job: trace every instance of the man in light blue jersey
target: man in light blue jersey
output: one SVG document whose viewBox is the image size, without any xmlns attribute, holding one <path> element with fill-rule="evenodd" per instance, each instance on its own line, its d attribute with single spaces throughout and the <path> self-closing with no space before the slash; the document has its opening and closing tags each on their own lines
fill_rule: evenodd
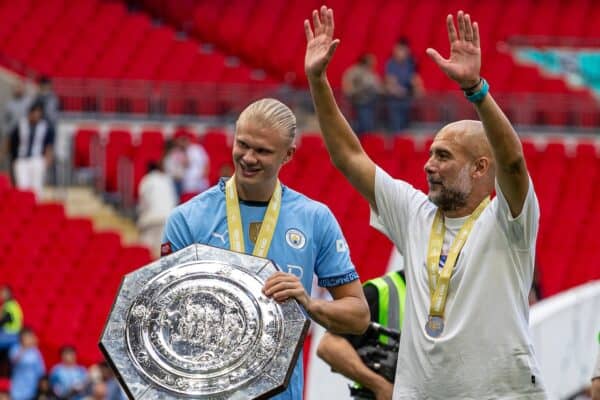
<svg viewBox="0 0 600 400">
<path fill-rule="evenodd" d="M 232 155 L 235 168 L 234 177 L 222 179 L 218 184 L 175 209 L 167 221 L 161 253 L 165 255 L 196 243 L 205 244 L 269 258 L 282 269 L 267 280 L 263 289 L 264 294 L 280 302 L 294 297 L 311 318 L 331 331 L 339 333 L 363 333 L 369 325 L 369 311 L 357 273 L 351 261 L 347 245 L 337 221 L 327 207 L 281 184 L 278 177 L 281 167 L 292 158 L 295 151 L 296 118 L 289 108 L 275 99 L 263 99 L 250 104 L 240 115 L 237 122 Z M 296 364 L 288 389 L 274 399 L 301 399 L 303 391 L 302 357 Z M 313 274 L 317 275 L 319 285 L 327 288 L 333 297 L 331 301 L 310 298 Z"/>
</svg>

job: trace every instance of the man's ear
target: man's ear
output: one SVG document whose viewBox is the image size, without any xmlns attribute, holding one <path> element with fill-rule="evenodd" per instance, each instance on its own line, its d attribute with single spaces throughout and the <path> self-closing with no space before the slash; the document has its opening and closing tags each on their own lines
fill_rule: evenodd
<svg viewBox="0 0 600 400">
<path fill-rule="evenodd" d="M 490 160 L 486 157 L 481 157 L 476 160 L 475 160 L 474 164 L 473 177 L 476 178 L 480 178 L 484 176 L 488 173 L 490 166 Z"/>
<path fill-rule="evenodd" d="M 287 150 L 286 155 L 283 160 L 283 164 L 284 164 L 290 161 L 293 157 L 296 151 L 296 145 L 291 145 Z"/>
</svg>

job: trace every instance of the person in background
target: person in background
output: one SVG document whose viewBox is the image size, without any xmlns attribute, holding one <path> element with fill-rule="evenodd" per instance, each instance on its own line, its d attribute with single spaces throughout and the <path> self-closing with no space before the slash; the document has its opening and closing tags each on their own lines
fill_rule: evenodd
<svg viewBox="0 0 600 400">
<path fill-rule="evenodd" d="M 174 184 L 177 197 L 179 199 L 183 193 L 183 180 L 187 165 L 187 157 L 185 149 L 181 141 L 176 138 L 169 140 L 166 144 L 163 162 L 164 171 L 172 178 Z"/>
<path fill-rule="evenodd" d="M 47 170 L 52 165 L 53 155 L 53 148 L 55 136 L 54 125 L 44 118 L 43 105 L 40 100 L 36 100 L 30 107 L 26 118 L 21 119 L 11 134 L 10 146 L 15 179 L 17 188 L 21 190 L 32 190 L 38 198 L 41 196 L 46 177 Z"/>
<path fill-rule="evenodd" d="M 19 338 L 19 343 L 11 348 L 9 354 L 12 365 L 12 369 L 10 395 L 12 400 L 32 400 L 36 395 L 39 379 L 45 375 L 45 364 L 41 354 L 37 346 L 37 338 L 34 332 L 28 328 L 23 328 L 20 333 Z"/>
<path fill-rule="evenodd" d="M 388 128 L 391 133 L 397 133 L 407 128 L 410 122 L 410 114 L 412 102 L 414 98 L 420 96 L 423 92 L 423 85 L 420 77 L 417 72 L 416 64 L 412 56 L 408 42 L 405 38 L 401 38 L 396 43 L 393 49 L 392 56 L 386 63 L 385 68 L 385 76 L 384 83 L 386 95 L 387 115 L 389 124 Z"/>
<path fill-rule="evenodd" d="M 393 388 L 394 372 L 396 367 L 399 339 L 380 332 L 382 327 L 388 331 L 399 334 L 402 328 L 404 314 L 406 289 L 403 271 L 394 271 L 383 276 L 368 281 L 363 284 L 364 295 L 369 305 L 371 320 L 370 328 L 362 335 L 336 335 L 327 331 L 320 341 L 317 351 L 317 355 L 330 365 L 333 371 L 342 374 L 355 382 L 350 388 L 351 396 L 355 399 L 391 400 Z"/>
<path fill-rule="evenodd" d="M 165 223 L 170 213 L 178 205 L 178 199 L 173 181 L 169 175 L 162 171 L 160 164 L 151 161 L 148 165 L 148 172 L 140 182 L 138 190 L 139 195 L 138 206 L 138 214 L 137 225 L 140 235 L 140 241 L 150 249 L 156 258 L 160 255 L 160 247 L 163 229 Z"/>
<path fill-rule="evenodd" d="M 4 119 L 2 124 L 2 128 L 0 132 L 0 161 L 0 168 L 6 168 L 9 166 L 4 164 L 4 160 L 8 160 L 10 158 L 5 156 L 8 152 L 8 139 L 20 120 L 26 116 L 30 105 L 32 102 L 33 98 L 31 94 L 26 92 L 25 86 L 23 82 L 19 80 L 14 84 L 12 97 L 6 104 L 4 112 Z"/>
<path fill-rule="evenodd" d="M 182 189 L 183 193 L 200 193 L 208 188 L 209 157 L 202 145 L 192 142 L 186 134 L 175 139 L 179 141 L 185 150 L 187 163 L 182 182 Z"/>
<path fill-rule="evenodd" d="M 57 396 L 64 399 L 81 400 L 84 395 L 88 386 L 88 376 L 85 368 L 77 364 L 77 356 L 75 348 L 69 345 L 61 346 L 60 352 L 61 362 L 53 367 L 49 376 L 52 389 Z"/>
<path fill-rule="evenodd" d="M 21 331 L 23 322 L 23 314 L 20 305 L 14 297 L 10 286 L 6 285 L 2 285 L 0 288 L 0 296 L 2 301 L 2 305 L 0 311 L 0 351 L 8 351 L 11 347 L 19 342 L 19 332 Z"/>
<path fill-rule="evenodd" d="M 58 121 L 59 105 L 59 100 L 53 89 L 52 84 L 52 80 L 47 76 L 42 76 L 39 80 L 39 91 L 38 98 L 41 102 L 43 106 L 44 117 L 55 127 Z"/>
<path fill-rule="evenodd" d="M 352 105 L 355 123 L 354 124 L 354 130 L 359 135 L 368 132 L 374 132 L 376 124 L 376 112 L 378 96 L 382 91 L 381 81 L 375 70 L 376 62 L 376 57 L 372 54 L 364 54 L 359 58 L 358 62 L 347 69 L 342 78 L 342 89 L 345 96 Z"/>
<path fill-rule="evenodd" d="M 37 392 L 34 399 L 37 400 L 58 400 L 58 398 L 55 394 L 51 387 L 49 378 L 47 375 L 43 375 L 38 382 Z"/>
</svg>

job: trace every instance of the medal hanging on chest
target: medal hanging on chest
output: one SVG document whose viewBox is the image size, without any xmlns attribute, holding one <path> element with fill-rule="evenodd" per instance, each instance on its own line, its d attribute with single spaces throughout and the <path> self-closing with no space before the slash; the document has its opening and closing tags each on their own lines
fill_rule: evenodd
<svg viewBox="0 0 600 400">
<path fill-rule="evenodd" d="M 427 335 L 433 338 L 438 338 L 442 335 L 445 325 L 444 313 L 449 287 L 450 279 L 459 254 L 463 247 L 471 231 L 474 224 L 485 208 L 490 202 L 490 198 L 486 197 L 478 206 L 465 222 L 457 234 L 452 244 L 448 255 L 441 272 L 439 268 L 441 254 L 445 232 L 444 219 L 440 209 L 438 209 L 433 221 L 428 250 L 427 265 L 430 293 L 430 306 L 429 315 L 425 325 L 425 331 Z"/>
</svg>

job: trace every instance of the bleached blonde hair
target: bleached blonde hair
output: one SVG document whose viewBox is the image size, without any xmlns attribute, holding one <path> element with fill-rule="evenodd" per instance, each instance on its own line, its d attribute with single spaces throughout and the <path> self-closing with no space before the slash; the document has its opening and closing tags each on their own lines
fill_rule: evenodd
<svg viewBox="0 0 600 400">
<path fill-rule="evenodd" d="M 247 106 L 240 114 L 236 123 L 236 130 L 242 122 L 252 121 L 270 127 L 277 129 L 288 136 L 292 143 L 296 136 L 297 127 L 296 118 L 290 108 L 278 100 L 271 98 L 265 98 L 256 101 Z"/>
</svg>

